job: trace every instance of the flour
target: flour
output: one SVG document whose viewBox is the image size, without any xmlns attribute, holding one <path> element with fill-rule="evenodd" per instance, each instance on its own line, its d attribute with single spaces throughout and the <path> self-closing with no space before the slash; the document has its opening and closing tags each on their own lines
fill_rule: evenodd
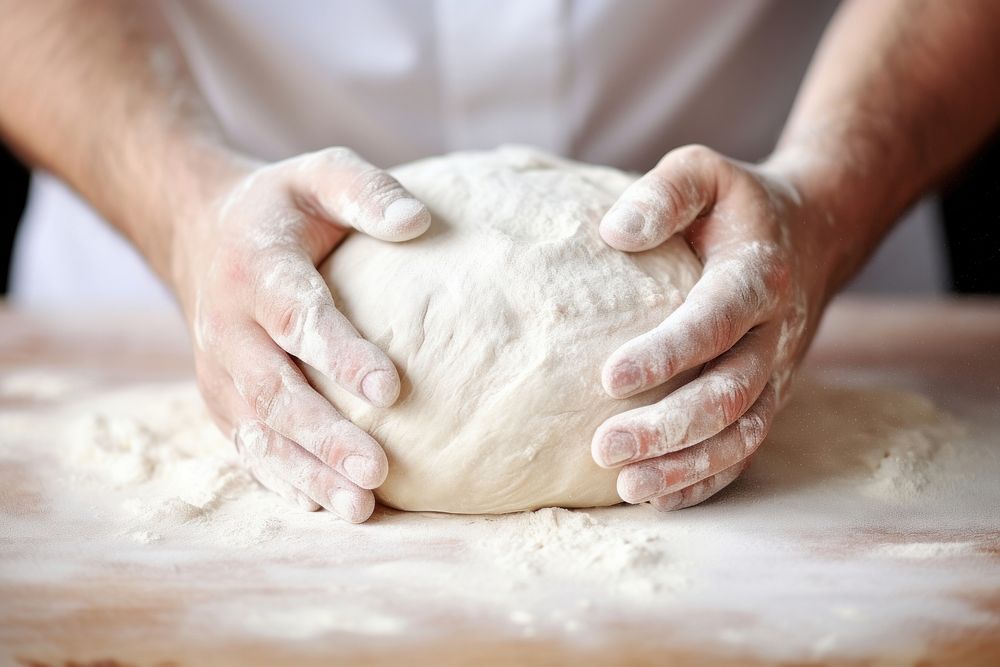
<svg viewBox="0 0 1000 667">
<path fill-rule="evenodd" d="M 609 525 L 584 512 L 553 508 L 546 508 L 532 512 L 520 513 L 508 519 L 497 521 L 495 529 L 479 546 L 486 554 L 493 554 L 493 562 L 503 569 L 549 580 L 562 578 L 572 580 L 585 579 L 633 596 L 650 596 L 685 585 L 687 580 L 666 557 L 667 546 L 661 533 L 653 528 L 621 530 L 619 526 Z"/>
<path fill-rule="evenodd" d="M 117 398 L 111 411 L 98 410 L 86 413 L 70 426 L 73 433 L 69 461 L 82 476 L 98 476 L 102 482 L 124 489 L 145 485 L 156 488 L 165 487 L 178 494 L 177 500 L 205 512 L 235 491 L 253 484 L 225 446 L 225 442 L 210 422 L 197 394 L 189 384 L 179 386 L 159 389 L 155 401 L 142 403 L 142 390 L 136 391 L 138 404 L 133 403 L 132 392 Z"/>
<path fill-rule="evenodd" d="M 120 504 L 125 516 L 124 532 L 142 544 L 161 540 L 164 534 L 185 524 L 214 522 L 220 518 L 218 510 L 233 498 L 262 495 L 263 491 L 238 461 L 232 446 L 225 441 L 211 422 L 195 388 L 186 384 L 154 388 L 145 391 L 140 388 L 107 399 L 68 422 L 66 441 L 70 444 L 66 460 L 70 476 L 79 483 L 108 485 L 127 494 Z M 280 520 L 265 516 L 247 516 L 238 521 L 219 520 L 214 528 L 224 531 L 224 540 L 248 543 L 274 535 L 280 528 Z"/>
<path fill-rule="evenodd" d="M 871 483 L 866 487 L 869 492 L 878 497 L 896 501 L 915 496 L 930 483 L 932 469 L 941 447 L 941 441 L 930 438 L 924 433 L 902 433 L 900 444 L 895 444 L 886 450 L 874 467 Z"/>
<path fill-rule="evenodd" d="M 118 575 L 191 597 L 180 618 L 186 634 L 210 631 L 214 641 L 314 641 L 326 646 L 346 636 L 396 641 L 461 634 L 466 619 L 512 637 L 556 639 L 587 646 L 610 628 L 641 627 L 651 619 L 662 621 L 658 634 L 641 639 L 651 645 L 711 647 L 771 661 L 857 657 L 874 645 L 917 657 L 934 638 L 923 631 L 929 620 L 950 627 L 979 627 L 997 620 L 973 602 L 951 595 L 954 590 L 980 590 L 990 575 L 985 554 L 1000 547 L 994 497 L 1000 462 L 988 440 L 974 438 L 925 397 L 900 390 L 832 386 L 804 379 L 747 473 L 717 498 L 688 510 L 663 515 L 647 505 L 581 510 L 549 509 L 498 516 L 454 516 L 379 509 L 366 525 L 349 525 L 327 512 L 304 512 L 259 487 L 240 467 L 232 444 L 216 433 L 192 382 L 155 384 L 96 394 L 44 412 L 0 411 L 0 463 L 21 460 L 32 474 L 29 493 L 1 489 L 4 529 L 13 535 L 0 571 L 0 584 L 38 582 L 50 587 Z M 937 562 L 948 564 L 928 578 L 928 568 Z"/>
<path fill-rule="evenodd" d="M 915 560 L 927 560 L 963 556 L 976 553 L 978 546 L 975 542 L 912 542 L 910 543 L 880 545 L 872 551 L 872 556 L 876 557 Z"/>
<path fill-rule="evenodd" d="M 180 525 L 200 522 L 210 528 L 219 516 L 232 518 L 227 510 L 250 500 L 269 508 L 263 517 L 243 516 L 241 521 L 223 521 L 229 538 L 247 542 L 280 534 L 287 511 L 281 502 L 259 487 L 240 464 L 232 445 L 217 433 L 192 383 L 132 388 L 121 394 L 108 394 L 78 406 L 67 427 L 65 464 L 71 477 L 80 484 L 114 488 L 127 496 L 120 505 L 138 541 L 152 541 Z M 822 479 L 821 489 L 833 485 L 850 487 L 848 497 L 867 497 L 899 505 L 920 497 L 922 493 L 940 492 L 946 476 L 940 469 L 959 458 L 952 445 L 963 429 L 922 396 L 887 390 L 837 391 L 805 385 L 795 408 L 778 420 L 767 443 L 771 452 L 794 446 L 784 461 L 795 460 L 795 467 L 764 466 L 758 475 Z M 663 571 L 663 536 L 654 529 L 620 531 L 595 519 L 592 513 L 548 508 L 500 519 L 481 519 L 490 528 L 479 548 L 500 554 L 495 564 L 527 574 L 571 577 L 581 573 L 604 580 L 646 569 Z M 798 451 L 803 431 L 824 435 L 826 446 L 810 449 L 808 458 Z M 681 581 L 672 575 L 650 583 L 651 589 Z M 844 424 L 845 414 L 851 414 L 854 424 Z"/>
<path fill-rule="evenodd" d="M 43 371 L 36 369 L 14 372 L 0 377 L 0 399 L 51 401 L 69 397 L 90 389 L 91 383 L 80 377 Z"/>
<path fill-rule="evenodd" d="M 952 420 L 942 419 L 931 402 L 914 396 L 904 411 L 900 412 L 896 420 L 883 429 L 868 433 L 867 437 L 880 443 L 881 447 L 873 449 L 867 460 L 872 471 L 871 480 L 864 488 L 867 493 L 890 502 L 898 502 L 915 497 L 932 484 L 939 459 L 953 459 L 955 454 L 949 451 L 956 436 L 962 432 L 961 426 Z"/>
<path fill-rule="evenodd" d="M 256 544 L 280 537 L 290 531 L 288 515 L 302 519 L 300 513 L 258 486 L 241 467 L 231 445 L 217 434 L 192 384 L 155 387 L 134 387 L 124 394 L 110 394 L 87 404 L 69 424 L 67 466 L 76 482 L 94 487 L 110 486 L 126 496 L 119 504 L 122 534 L 143 545 L 159 541 L 181 527 L 195 525 L 226 543 Z M 499 567 L 521 576 L 576 579 L 580 577 L 636 595 L 650 595 L 683 583 L 683 577 L 664 561 L 662 536 L 654 530 L 627 528 L 608 524 L 585 513 L 551 508 L 480 521 L 485 535 L 471 546 Z M 258 515 L 236 509 L 250 501 L 267 509 Z"/>
</svg>

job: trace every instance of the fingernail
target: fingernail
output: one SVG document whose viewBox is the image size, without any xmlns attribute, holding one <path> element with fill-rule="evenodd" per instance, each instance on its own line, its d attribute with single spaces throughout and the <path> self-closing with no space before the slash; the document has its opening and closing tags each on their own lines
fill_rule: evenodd
<svg viewBox="0 0 1000 667">
<path fill-rule="evenodd" d="M 610 393 L 615 397 L 623 397 L 638 389 L 642 384 L 644 379 L 644 375 L 641 368 L 631 361 L 626 361 L 620 363 L 614 367 L 610 374 Z"/>
<path fill-rule="evenodd" d="M 651 468 L 640 468 L 636 470 L 629 471 L 627 475 L 623 475 L 619 478 L 623 482 L 619 492 L 625 502 L 634 503 L 642 502 L 655 495 L 662 492 L 664 485 L 663 476 Z"/>
<path fill-rule="evenodd" d="M 356 484 L 362 487 L 367 488 L 378 475 L 377 464 L 371 458 L 358 454 L 346 456 L 343 462 L 343 467 L 346 474 L 349 479 Z"/>
<path fill-rule="evenodd" d="M 638 454 L 638 444 L 634 436 L 629 433 L 622 431 L 615 431 L 605 436 L 603 449 L 605 461 L 607 465 L 616 465 L 633 458 Z"/>
<path fill-rule="evenodd" d="M 331 495 L 331 504 L 337 514 L 346 520 L 354 522 L 357 513 L 357 507 L 352 493 L 345 489 L 335 489 Z"/>
<path fill-rule="evenodd" d="M 393 404 L 398 397 L 399 385 L 395 375 L 385 370 L 375 370 L 368 373 L 361 382 L 361 390 L 364 396 L 373 404 L 378 407 L 386 407 Z"/>
<path fill-rule="evenodd" d="M 629 239 L 640 239 L 643 235 L 645 224 L 644 218 L 636 209 L 631 206 L 619 206 L 612 209 L 603 219 L 602 224 L 606 229 Z"/>
<path fill-rule="evenodd" d="M 430 216 L 424 205 L 415 199 L 407 197 L 403 197 L 395 200 L 386 207 L 383 213 L 383 219 L 386 225 L 394 230 L 394 236 L 402 232 L 408 238 L 413 238 L 425 230 L 430 221 Z"/>
</svg>

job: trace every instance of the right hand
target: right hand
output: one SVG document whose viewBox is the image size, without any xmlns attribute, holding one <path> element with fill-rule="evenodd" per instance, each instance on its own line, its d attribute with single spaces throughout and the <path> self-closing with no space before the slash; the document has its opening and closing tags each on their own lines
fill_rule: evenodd
<svg viewBox="0 0 1000 667">
<path fill-rule="evenodd" d="M 374 510 L 373 490 L 387 478 L 387 460 L 378 442 L 343 416 L 308 383 L 292 357 L 307 363 L 347 390 L 377 406 L 388 407 L 397 399 L 401 383 L 393 363 L 378 347 L 363 339 L 336 306 L 316 267 L 352 229 L 386 241 L 404 241 L 422 234 L 430 225 L 430 214 L 394 178 L 344 148 L 333 148 L 267 165 L 243 165 L 212 192 L 211 202 L 195 210 L 192 218 L 179 225 L 173 248 L 173 282 L 191 330 L 199 388 L 219 428 L 232 437 L 249 470 L 265 486 L 311 511 L 321 506 L 354 523 L 366 520 Z"/>
</svg>

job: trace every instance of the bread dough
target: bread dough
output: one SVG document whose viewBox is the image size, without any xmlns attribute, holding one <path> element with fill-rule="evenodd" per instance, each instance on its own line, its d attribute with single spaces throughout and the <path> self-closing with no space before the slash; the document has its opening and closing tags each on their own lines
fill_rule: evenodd
<svg viewBox="0 0 1000 667">
<path fill-rule="evenodd" d="M 358 233 L 350 236 L 321 268 L 337 303 L 364 337 L 384 349 L 399 369 L 403 389 L 396 406 L 375 409 L 307 368 L 311 382 L 353 421 L 383 444 L 389 460 L 389 479 L 375 492 L 380 501 L 395 508 L 463 513 L 504 513 L 548 506 L 587 507 L 617 504 L 616 471 L 602 469 L 591 460 L 592 433 L 609 416 L 659 399 L 676 384 L 623 400 L 610 399 L 601 388 L 600 373 L 604 360 L 620 344 L 653 328 L 678 306 L 700 273 L 701 265 L 683 240 L 675 239 L 654 250 L 629 255 L 606 246 L 597 232 L 601 217 L 635 177 L 613 169 L 574 163 L 523 147 L 505 147 L 494 151 L 459 153 L 409 164 L 391 171 L 404 186 L 429 207 L 434 220 L 425 235 L 405 243 L 383 242 Z"/>
</svg>

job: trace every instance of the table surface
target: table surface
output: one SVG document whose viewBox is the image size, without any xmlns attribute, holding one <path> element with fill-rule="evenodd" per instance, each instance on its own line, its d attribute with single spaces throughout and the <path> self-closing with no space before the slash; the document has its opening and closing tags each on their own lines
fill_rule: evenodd
<svg viewBox="0 0 1000 667">
<path fill-rule="evenodd" d="M 520 540 L 512 522 L 536 519 L 457 517 L 378 510 L 369 524 L 349 527 L 325 513 L 295 515 L 276 541 L 208 545 L 205 526 L 191 524 L 152 542 L 101 528 L 121 513 L 122 493 L 75 483 L 60 472 L 60 421 L 75 404 L 114 390 L 145 397 L 151 386 L 190 385 L 192 373 L 185 332 L 173 313 L 53 313 L 0 307 L 0 661 L 28 665 L 348 664 L 572 663 L 669 664 L 1000 664 L 1000 300 L 885 300 L 853 298 L 834 302 L 803 368 L 813 396 L 839 397 L 836 410 L 810 414 L 807 402 L 785 412 L 798 410 L 800 442 L 769 438 L 750 471 L 716 502 L 665 516 L 643 506 L 538 514 L 571 562 L 591 557 L 591 566 L 559 569 L 523 550 L 515 568 L 481 548 L 492 532 L 502 537 L 486 550 L 503 551 L 502 540 Z M 823 478 L 824 445 L 862 442 L 806 430 L 810 421 L 852 429 L 856 413 L 875 410 L 873 386 L 924 396 L 963 425 L 956 442 L 982 465 L 935 496 L 918 492 L 872 521 L 871 500 L 855 495 L 846 481 Z M 582 528 L 634 547 L 618 524 L 643 531 L 677 571 L 676 586 L 657 571 L 659 586 L 632 595 L 633 578 L 620 574 L 592 544 L 573 540 Z M 469 586 L 448 586 L 444 568 Z M 789 507 L 801 507 L 801 515 L 789 522 Z M 39 437 L 43 424 L 52 424 L 52 436 Z M 317 530 L 328 540 L 317 554 Z M 798 470 L 792 485 L 782 471 Z M 250 512 L 236 500 L 232 512 Z"/>
</svg>

